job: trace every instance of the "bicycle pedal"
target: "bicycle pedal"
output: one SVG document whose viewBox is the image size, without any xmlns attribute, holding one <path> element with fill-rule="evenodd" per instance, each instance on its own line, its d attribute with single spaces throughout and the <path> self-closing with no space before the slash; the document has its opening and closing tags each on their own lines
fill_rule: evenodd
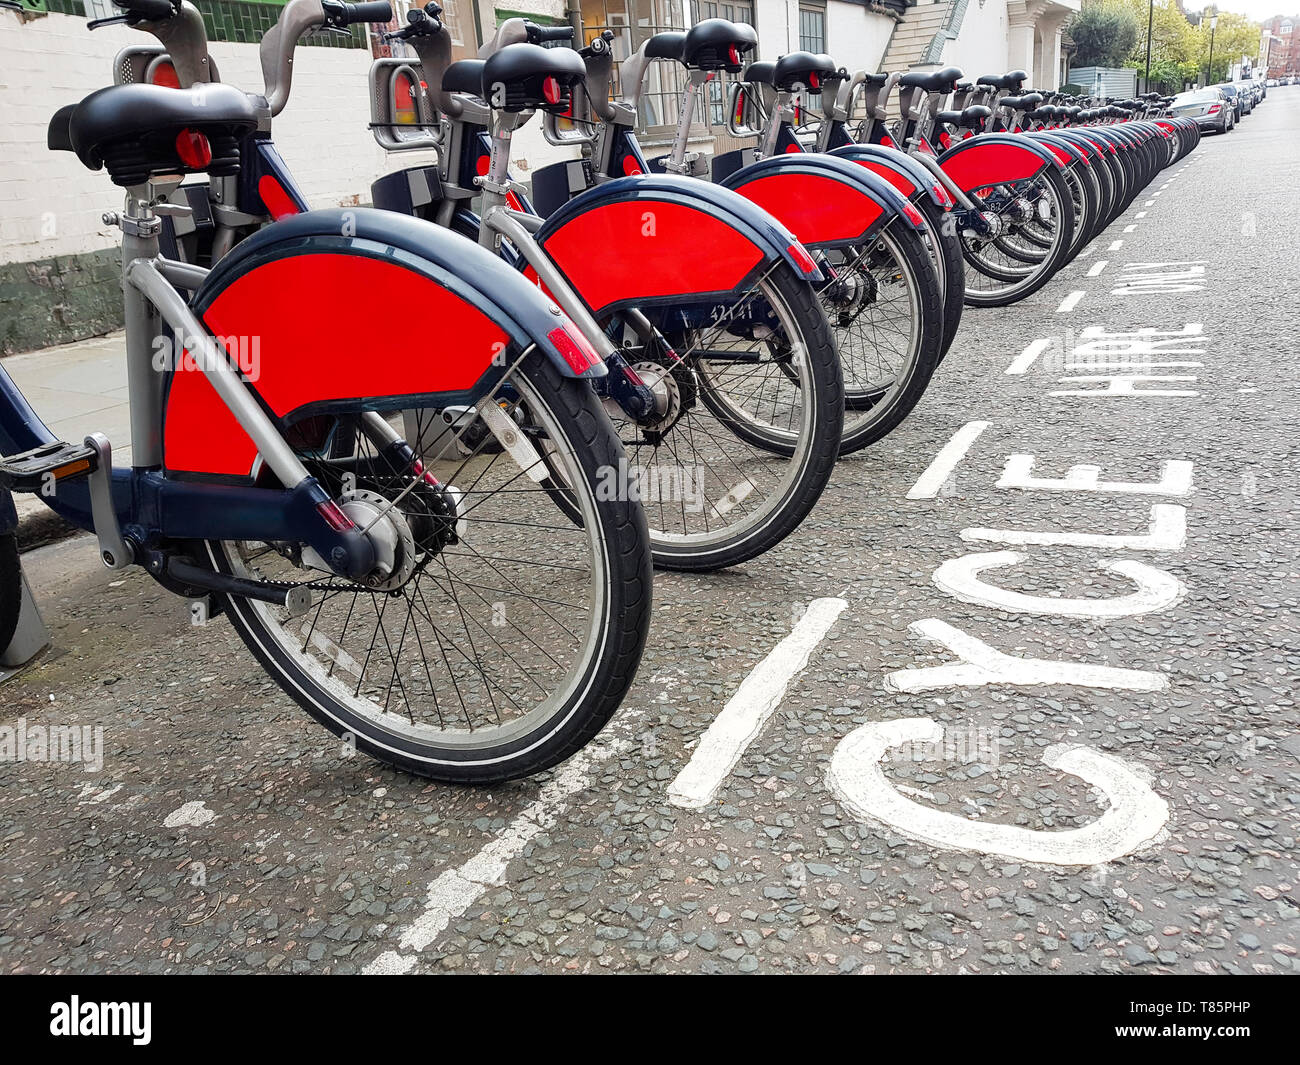
<svg viewBox="0 0 1300 1065">
<path fill-rule="evenodd" d="M 49 494 L 51 486 L 60 482 L 88 476 L 98 469 L 98 454 L 92 446 L 59 441 L 41 446 L 17 455 L 0 458 L 0 487 L 15 491 Z"/>
</svg>

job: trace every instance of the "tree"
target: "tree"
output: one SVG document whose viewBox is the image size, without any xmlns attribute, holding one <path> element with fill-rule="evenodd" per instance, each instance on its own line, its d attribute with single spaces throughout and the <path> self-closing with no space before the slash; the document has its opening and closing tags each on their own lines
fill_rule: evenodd
<svg viewBox="0 0 1300 1065">
<path fill-rule="evenodd" d="M 1086 4 L 1070 23 L 1068 32 L 1078 48 L 1073 61 L 1076 66 L 1084 66 L 1119 67 L 1134 46 L 1138 31 L 1136 19 L 1125 3 L 1113 0 Z"/>
<path fill-rule="evenodd" d="M 1258 24 L 1249 20 L 1246 16 L 1232 12 L 1222 12 L 1217 15 L 1217 24 L 1213 32 L 1214 49 L 1213 68 L 1206 84 L 1213 84 L 1227 80 L 1231 65 L 1245 55 L 1255 59 L 1260 48 L 1260 29 Z M 1197 45 L 1195 56 L 1199 80 L 1204 78 L 1209 59 L 1211 32 L 1208 17 L 1204 17 L 1196 31 Z"/>
<path fill-rule="evenodd" d="M 1185 81 L 1194 80 L 1197 76 L 1199 52 L 1197 30 L 1191 26 L 1176 0 L 1122 0 L 1137 22 L 1137 35 L 1124 65 L 1135 67 L 1141 77 L 1145 77 L 1147 60 L 1147 31 L 1149 19 L 1151 24 L 1150 83 L 1166 91 L 1180 91 Z"/>
</svg>

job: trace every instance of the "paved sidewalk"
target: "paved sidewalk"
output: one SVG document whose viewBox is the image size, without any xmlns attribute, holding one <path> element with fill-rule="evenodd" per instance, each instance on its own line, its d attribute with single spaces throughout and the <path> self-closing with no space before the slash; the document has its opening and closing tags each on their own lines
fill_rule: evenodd
<svg viewBox="0 0 1300 1065">
<path fill-rule="evenodd" d="M 0 363 L 51 431 L 62 440 L 79 441 L 94 430 L 106 434 L 114 447 L 114 465 L 129 464 L 131 458 L 130 431 L 124 332 L 118 331 L 106 336 L 6 357 Z M 20 543 L 25 551 L 66 535 L 71 528 L 33 496 L 21 495 L 16 498 L 20 521 Z"/>
</svg>

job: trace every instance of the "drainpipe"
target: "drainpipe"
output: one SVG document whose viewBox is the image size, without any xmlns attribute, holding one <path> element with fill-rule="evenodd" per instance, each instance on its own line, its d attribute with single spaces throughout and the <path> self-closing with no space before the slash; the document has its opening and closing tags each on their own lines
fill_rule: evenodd
<svg viewBox="0 0 1300 1065">
<path fill-rule="evenodd" d="M 566 12 L 569 21 L 574 31 L 575 47 L 580 48 L 584 46 L 583 33 L 583 21 L 580 0 L 568 0 L 568 6 Z"/>
</svg>

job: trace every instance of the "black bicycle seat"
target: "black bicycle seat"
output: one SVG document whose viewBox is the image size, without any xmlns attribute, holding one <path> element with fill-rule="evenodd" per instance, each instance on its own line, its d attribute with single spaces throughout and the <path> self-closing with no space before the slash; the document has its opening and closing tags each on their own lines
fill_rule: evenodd
<svg viewBox="0 0 1300 1065">
<path fill-rule="evenodd" d="M 682 60 L 686 36 L 685 31 L 666 31 L 654 35 L 646 42 L 645 54 L 648 58 L 659 59 Z"/>
<path fill-rule="evenodd" d="M 824 54 L 813 54 L 803 50 L 785 55 L 776 61 L 773 76 L 773 82 L 781 91 L 791 91 L 801 88 L 818 91 L 824 79 L 834 76 L 837 69 L 834 60 Z"/>
<path fill-rule="evenodd" d="M 248 96 L 234 87 L 216 83 L 181 89 L 135 82 L 101 89 L 55 113 L 48 126 L 47 143 L 52 150 L 72 150 L 90 170 L 106 167 L 113 183 L 126 187 L 143 183 L 151 174 L 205 172 L 221 176 L 239 172 L 238 138 L 257 127 L 257 114 Z M 200 138 L 206 138 L 208 158 L 204 161 Z"/>
<path fill-rule="evenodd" d="M 772 85 L 775 63 L 770 61 L 756 61 L 748 65 L 741 76 L 741 80 L 754 84 Z"/>
<path fill-rule="evenodd" d="M 475 59 L 464 59 L 452 63 L 445 69 L 442 80 L 443 91 L 466 93 L 481 98 L 484 92 L 483 71 L 486 61 Z"/>
<path fill-rule="evenodd" d="M 731 73 L 740 73 L 745 53 L 752 51 L 757 45 L 756 31 L 749 25 L 716 18 L 703 20 L 687 31 L 681 57 L 686 66 L 704 70 L 725 70 Z"/>
<path fill-rule="evenodd" d="M 584 60 L 575 50 L 567 48 L 546 48 L 535 44 L 521 43 L 507 46 L 494 53 L 484 63 L 482 71 L 482 91 L 493 107 L 510 113 L 538 109 L 560 113 L 568 109 L 573 86 L 585 80 L 586 70 Z"/>
<path fill-rule="evenodd" d="M 1000 75 L 985 75 L 977 78 L 977 84 L 1000 89 L 1019 90 L 1029 76 L 1024 70 L 1016 70 Z"/>
<path fill-rule="evenodd" d="M 936 117 L 939 122 L 961 127 L 972 128 L 978 128 L 992 113 L 990 108 L 982 105 L 974 105 L 963 110 L 947 110 L 938 112 Z"/>
<path fill-rule="evenodd" d="M 899 86 L 909 88 L 914 87 L 919 88 L 926 92 L 951 92 L 963 76 L 963 72 L 958 68 L 952 66 L 935 72 L 910 72 L 903 75 L 899 80 Z"/>
<path fill-rule="evenodd" d="M 1015 111 L 1028 111 L 1032 110 L 1042 103 L 1043 99 L 1042 95 L 1038 93 L 1028 93 L 1021 96 L 1006 97 L 998 101 L 998 106 Z"/>
</svg>

